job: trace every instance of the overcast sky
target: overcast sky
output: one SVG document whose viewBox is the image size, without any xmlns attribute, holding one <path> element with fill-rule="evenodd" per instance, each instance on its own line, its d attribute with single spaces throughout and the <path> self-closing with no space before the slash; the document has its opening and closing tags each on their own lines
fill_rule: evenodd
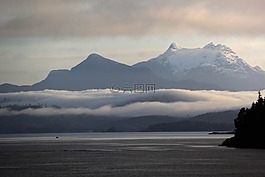
<svg viewBox="0 0 265 177">
<path fill-rule="evenodd" d="M 225 44 L 231 48 L 241 57 L 253 66 L 258 65 L 265 69 L 265 1 L 257 0 L 175 0 L 143 0 L 139 1 L 131 0 L 0 0 L 0 84 L 5 82 L 17 84 L 32 84 L 45 78 L 51 69 L 69 69 L 83 60 L 91 53 L 98 53 L 104 56 L 126 64 L 131 64 L 157 56 L 166 50 L 173 41 L 185 47 L 190 48 L 202 47 L 210 42 Z"/>
</svg>

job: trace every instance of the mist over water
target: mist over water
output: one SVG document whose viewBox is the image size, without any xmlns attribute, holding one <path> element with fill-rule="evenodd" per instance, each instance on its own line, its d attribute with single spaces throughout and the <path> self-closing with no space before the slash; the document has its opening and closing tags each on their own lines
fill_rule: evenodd
<svg viewBox="0 0 265 177">
<path fill-rule="evenodd" d="M 0 109 L 0 115 L 17 115 L 21 114 L 36 115 L 81 115 L 79 114 L 96 115 L 127 116 L 127 117 L 153 115 L 187 116 L 188 115 L 192 116 L 204 113 L 211 112 L 240 109 L 242 107 L 249 107 L 252 102 L 256 100 L 257 95 L 256 91 L 233 92 L 225 91 L 206 90 L 196 91 L 177 89 L 164 89 L 156 90 L 155 93 L 143 93 L 125 92 L 113 93 L 108 89 L 102 90 L 71 91 L 62 91 L 50 90 L 25 92 L 7 93 L 0 93 L 0 102 L 2 106 L 9 105 L 42 105 L 43 107 L 39 109 L 27 109 L 19 111 L 4 109 Z M 52 107 L 54 105 L 60 107 L 60 109 Z"/>
</svg>

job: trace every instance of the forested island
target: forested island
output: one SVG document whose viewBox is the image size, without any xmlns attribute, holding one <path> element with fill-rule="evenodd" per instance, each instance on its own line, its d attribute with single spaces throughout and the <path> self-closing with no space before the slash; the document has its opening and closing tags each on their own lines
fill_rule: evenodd
<svg viewBox="0 0 265 177">
<path fill-rule="evenodd" d="M 260 148 L 264 149 L 265 147 L 265 131 L 264 127 L 265 123 L 265 98 L 261 98 L 263 97 L 259 91 L 257 101 L 252 103 L 252 105 L 250 109 L 246 108 L 242 108 L 238 114 L 237 118 L 234 121 L 235 128 L 234 133 L 234 137 L 229 138 L 224 141 L 221 145 L 223 146 L 241 148 Z"/>
</svg>

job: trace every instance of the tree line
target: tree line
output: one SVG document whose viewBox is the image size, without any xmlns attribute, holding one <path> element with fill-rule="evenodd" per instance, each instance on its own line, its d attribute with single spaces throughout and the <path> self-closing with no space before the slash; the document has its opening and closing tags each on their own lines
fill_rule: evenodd
<svg viewBox="0 0 265 177">
<path fill-rule="evenodd" d="M 237 117 L 234 121 L 235 128 L 234 133 L 234 137 L 225 140 L 221 145 L 232 147 L 254 148 L 265 148 L 265 128 L 264 130 L 265 122 L 265 98 L 262 97 L 261 92 L 258 92 L 258 98 L 256 102 L 253 102 L 251 108 L 242 108 L 239 112 Z"/>
</svg>

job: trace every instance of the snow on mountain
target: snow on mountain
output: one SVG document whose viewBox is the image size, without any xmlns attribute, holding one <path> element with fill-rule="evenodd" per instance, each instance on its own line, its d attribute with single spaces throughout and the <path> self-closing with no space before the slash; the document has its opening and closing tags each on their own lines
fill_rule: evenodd
<svg viewBox="0 0 265 177">
<path fill-rule="evenodd" d="M 202 48 L 198 48 L 190 49 L 181 47 L 173 43 L 164 53 L 155 58 L 149 60 L 145 62 L 140 62 L 134 66 L 141 67 L 146 67 L 150 69 L 155 73 L 164 78 L 172 80 L 187 80 L 187 79 L 219 85 L 219 86 L 229 90 L 251 90 L 259 88 L 264 88 L 265 80 L 265 72 L 260 68 L 251 66 L 228 47 L 220 44 L 216 45 L 212 43 L 207 44 Z"/>
<path fill-rule="evenodd" d="M 122 86 L 128 84 L 132 86 L 139 83 L 144 84 L 152 83 L 156 84 L 156 88 L 177 88 L 195 90 L 202 90 L 200 89 L 210 90 L 214 89 L 219 90 L 231 90 L 235 91 L 254 90 L 260 90 L 265 88 L 265 73 L 259 66 L 253 67 L 251 66 L 228 47 L 224 45 L 210 43 L 201 48 L 188 49 L 183 47 L 178 44 L 172 43 L 164 53 L 155 58 L 130 66 L 108 59 L 97 54 L 92 54 L 79 64 L 75 66 L 70 70 L 52 70 L 45 79 L 31 86 L 25 86 L 21 87 L 7 84 L 0 85 L 0 92 L 18 91 L 41 90 L 47 89 L 64 90 L 106 89 L 115 84 Z"/>
<path fill-rule="evenodd" d="M 172 43 L 169 47 L 167 51 L 165 52 L 168 53 L 172 52 L 182 49 L 182 46 L 178 45 L 180 44 Z"/>
<path fill-rule="evenodd" d="M 156 58 L 152 59 L 153 60 L 160 63 L 165 66 L 166 65 L 170 65 L 172 70 L 177 74 L 183 74 L 193 68 L 202 66 L 209 67 L 215 67 L 216 70 L 222 72 L 229 72 L 247 73 L 246 69 L 252 69 L 253 71 L 257 71 L 257 69 L 252 67 L 246 63 L 243 59 L 239 58 L 229 47 L 220 44 L 216 45 L 210 43 L 203 47 L 204 48 L 190 49 L 182 48 L 178 47 L 174 48 L 175 44 L 173 43 L 165 53 Z"/>
</svg>

